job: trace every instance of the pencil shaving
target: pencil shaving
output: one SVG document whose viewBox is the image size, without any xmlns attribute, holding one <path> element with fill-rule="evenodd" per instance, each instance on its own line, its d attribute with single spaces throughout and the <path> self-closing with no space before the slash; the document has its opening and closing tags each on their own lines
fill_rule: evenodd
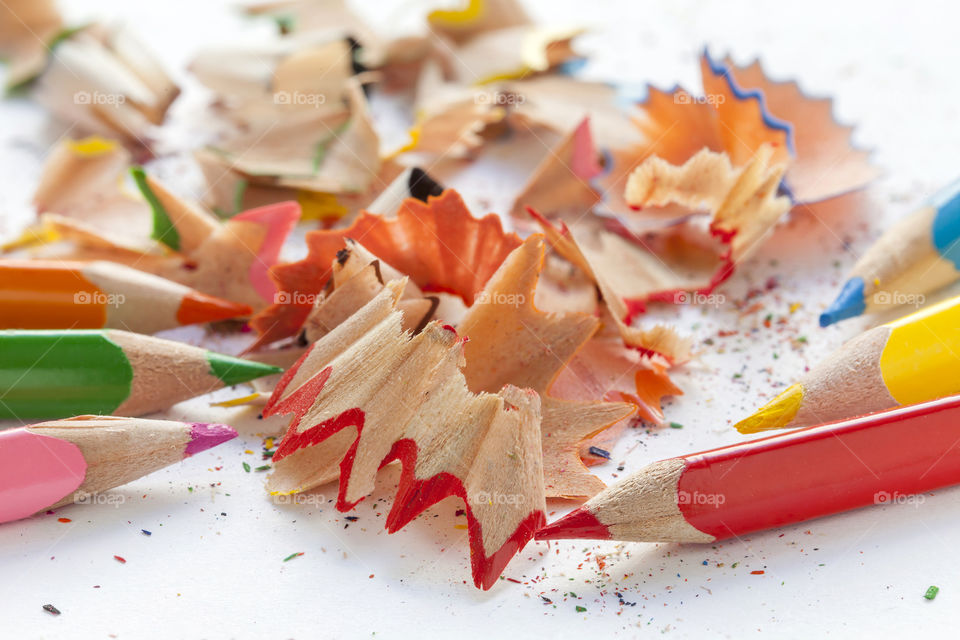
<svg viewBox="0 0 960 640">
<path fill-rule="evenodd" d="M 387 530 L 395 532 L 435 502 L 454 494 L 466 502 L 474 581 L 479 588 L 490 588 L 508 561 L 545 521 L 542 457 L 539 444 L 540 400 L 536 392 L 508 386 L 496 394 L 470 392 L 462 374 L 463 342 L 454 331 L 433 322 L 413 338 L 401 330 L 402 318 L 396 306 L 404 282 L 395 281 L 346 321 L 317 342 L 280 383 L 263 415 L 294 414 L 294 418 L 274 458 L 276 470 L 267 487 L 276 494 L 302 491 L 334 477 L 339 462 L 340 487 L 336 507 L 347 512 L 372 491 L 377 470 L 388 461 L 399 460 L 403 468 L 398 494 L 387 520 Z M 498 496 L 513 496 L 507 503 Z"/>
</svg>

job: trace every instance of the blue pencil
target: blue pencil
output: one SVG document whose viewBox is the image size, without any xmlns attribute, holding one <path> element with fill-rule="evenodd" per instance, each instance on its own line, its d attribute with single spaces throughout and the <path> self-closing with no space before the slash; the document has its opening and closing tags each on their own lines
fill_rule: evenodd
<svg viewBox="0 0 960 640">
<path fill-rule="evenodd" d="M 841 320 L 883 309 L 905 305 L 919 306 L 923 304 L 925 294 L 960 279 L 960 178 L 935 195 L 928 204 L 895 223 L 857 262 L 838 296 L 831 305 L 820 317 L 820 325 L 825 327 Z"/>
</svg>

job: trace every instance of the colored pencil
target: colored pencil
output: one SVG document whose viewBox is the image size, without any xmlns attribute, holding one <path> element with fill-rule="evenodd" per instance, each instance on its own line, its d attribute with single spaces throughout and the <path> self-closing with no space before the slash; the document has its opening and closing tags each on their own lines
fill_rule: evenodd
<svg viewBox="0 0 960 640">
<path fill-rule="evenodd" d="M 7 331 L 0 331 L 0 418 L 59 418 L 86 413 L 129 415 L 137 416 L 163 410 L 178 402 L 218 389 L 282 371 L 276 367 L 225 355 L 177 342 L 118 330 Z"/>
<path fill-rule="evenodd" d="M 0 523 L 27 517 L 35 513 L 73 503 L 94 503 L 96 494 L 129 482 L 236 437 L 236 432 L 228 425 L 154 420 L 121 417 L 79 416 L 0 432 Z"/>
<path fill-rule="evenodd" d="M 211 322 L 252 314 L 252 307 L 203 294 L 176 282 L 119 264 L 104 261 L 76 262 L 37 260 L 0 260 L 0 329 L 82 329 L 113 328 L 142 333 L 153 333 L 183 325 Z"/>
<path fill-rule="evenodd" d="M 748 442 L 656 462 L 607 489 L 562 518 L 540 530 L 535 537 L 540 540 L 583 538 L 637 541 L 709 542 L 785 525 L 874 504 L 900 502 L 909 496 L 960 483 L 960 448 L 955 446 L 960 436 L 960 395 L 934 401 L 785 433 Z"/>
<path fill-rule="evenodd" d="M 925 294 L 960 279 L 960 179 L 938 193 L 924 206 L 893 225 L 857 262 L 837 298 L 820 317 L 820 324 L 825 327 L 841 320 L 893 306 L 922 302 Z"/>
<path fill-rule="evenodd" d="M 752 415 L 736 424 L 736 428 L 743 433 L 753 433 L 762 430 L 808 426 L 960 393 L 960 296 L 931 306 L 887 324 L 873 328 L 852 339 Z"/>
</svg>

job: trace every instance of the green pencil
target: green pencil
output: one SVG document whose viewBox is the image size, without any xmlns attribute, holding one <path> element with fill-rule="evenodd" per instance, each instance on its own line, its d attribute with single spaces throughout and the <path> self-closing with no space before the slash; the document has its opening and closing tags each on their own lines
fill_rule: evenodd
<svg viewBox="0 0 960 640">
<path fill-rule="evenodd" d="M 163 410 L 178 402 L 221 388 L 279 372 L 280 368 L 225 355 L 177 342 L 118 330 L 73 330 L 39 331 L 0 331 L 0 418 L 58 418 L 82 414 L 139 416 Z"/>
</svg>

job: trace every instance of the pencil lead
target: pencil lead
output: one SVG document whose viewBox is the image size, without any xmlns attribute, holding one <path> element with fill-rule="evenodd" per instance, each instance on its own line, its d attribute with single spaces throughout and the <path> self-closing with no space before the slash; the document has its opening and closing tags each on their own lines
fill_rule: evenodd
<svg viewBox="0 0 960 640">
<path fill-rule="evenodd" d="M 535 540 L 584 539 L 596 539 L 601 540 L 610 539 L 611 535 L 607 526 L 602 523 L 596 516 L 583 506 L 581 506 L 558 520 L 538 530 L 535 535 Z"/>
<path fill-rule="evenodd" d="M 795 418 L 803 399 L 803 387 L 799 384 L 792 384 L 768 403 L 759 409 L 752 415 L 738 422 L 735 427 L 739 432 L 747 434 L 767 430 L 784 428 Z"/>
<path fill-rule="evenodd" d="M 210 373 L 220 379 L 226 386 L 230 386 L 248 381 L 268 375 L 283 372 L 282 368 L 262 363 L 234 357 L 214 352 L 208 350 L 207 357 L 210 368 Z"/>
<path fill-rule="evenodd" d="M 820 315 L 820 326 L 825 327 L 845 319 L 858 316 L 864 313 L 865 309 L 864 290 L 864 280 L 860 277 L 854 277 L 847 281 L 837 297 L 827 310 Z"/>
<path fill-rule="evenodd" d="M 253 313 L 253 309 L 248 305 L 227 300 L 193 291 L 183 295 L 177 314 L 177 321 L 182 324 L 197 324 L 248 316 Z"/>
<path fill-rule="evenodd" d="M 191 441 L 186 445 L 185 458 L 207 450 L 232 439 L 238 435 L 236 431 L 231 427 L 225 424 L 209 423 L 192 423 L 191 428 Z"/>
</svg>

